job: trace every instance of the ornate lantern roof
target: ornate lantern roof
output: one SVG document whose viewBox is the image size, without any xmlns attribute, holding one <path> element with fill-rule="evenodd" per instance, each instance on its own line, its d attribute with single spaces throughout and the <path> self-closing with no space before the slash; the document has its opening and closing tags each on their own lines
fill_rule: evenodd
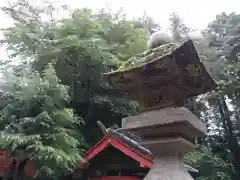
<svg viewBox="0 0 240 180">
<path fill-rule="evenodd" d="M 192 40 L 188 40 L 184 44 L 171 46 L 170 50 L 166 51 L 165 55 L 160 55 L 156 53 L 149 57 L 147 57 L 147 61 L 129 62 L 131 66 L 122 68 L 116 71 L 105 74 L 111 87 L 118 90 L 127 92 L 132 99 L 138 101 L 142 109 L 161 108 L 167 106 L 182 106 L 185 98 L 202 94 L 208 92 L 217 86 L 201 62 Z"/>
</svg>

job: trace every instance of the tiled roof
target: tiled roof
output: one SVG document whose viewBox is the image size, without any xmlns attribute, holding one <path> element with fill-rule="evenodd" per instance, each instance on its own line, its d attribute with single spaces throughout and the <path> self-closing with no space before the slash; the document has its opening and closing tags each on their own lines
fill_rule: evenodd
<svg viewBox="0 0 240 180">
<path fill-rule="evenodd" d="M 123 132 L 119 129 L 116 127 L 114 128 L 109 128 L 107 129 L 108 133 L 118 138 L 132 148 L 137 151 L 143 154 L 152 158 L 153 156 L 151 152 L 147 149 L 140 145 L 140 142 L 143 140 L 137 136 L 129 132 Z M 190 172 L 197 172 L 199 171 L 187 165 L 185 165 L 185 168 Z"/>
</svg>

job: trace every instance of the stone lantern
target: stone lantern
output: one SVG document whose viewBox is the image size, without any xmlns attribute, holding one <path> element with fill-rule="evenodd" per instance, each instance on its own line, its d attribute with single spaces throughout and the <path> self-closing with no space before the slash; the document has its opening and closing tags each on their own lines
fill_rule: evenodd
<svg viewBox="0 0 240 180">
<path fill-rule="evenodd" d="M 184 167 L 183 158 L 184 153 L 188 152 L 195 148 L 195 139 L 204 136 L 206 132 L 206 127 L 194 114 L 187 109 L 183 107 L 184 103 L 184 99 L 202 94 L 212 90 L 216 85 L 201 62 L 192 41 L 189 40 L 163 56 L 154 58 L 150 61 L 137 66 L 116 71 L 105 74 L 109 83 L 114 89 L 128 93 L 129 97 L 138 102 L 142 112 L 138 115 L 125 118 L 122 121 L 122 129 L 133 133 L 139 136 L 143 139 L 142 145 L 151 150 L 154 157 L 154 165 L 145 178 L 145 180 L 193 180 Z"/>
</svg>

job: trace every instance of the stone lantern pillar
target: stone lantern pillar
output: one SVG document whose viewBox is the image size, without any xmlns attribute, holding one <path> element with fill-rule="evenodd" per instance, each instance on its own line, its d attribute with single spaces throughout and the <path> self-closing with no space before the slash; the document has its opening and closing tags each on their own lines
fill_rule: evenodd
<svg viewBox="0 0 240 180">
<path fill-rule="evenodd" d="M 195 139 L 205 135 L 206 131 L 205 125 L 191 112 L 183 106 L 185 98 L 199 95 L 211 90 L 215 87 L 215 83 L 207 72 L 200 60 L 192 41 L 189 40 L 183 44 L 164 56 L 154 59 L 148 63 L 128 69 L 120 70 L 106 74 L 109 82 L 114 88 L 128 93 L 131 98 L 139 102 L 142 112 L 138 115 L 125 118 L 121 121 L 123 130 L 129 131 L 139 136 L 143 139 L 142 145 L 151 150 L 154 158 L 153 166 L 145 178 L 145 180 L 192 180 L 192 178 L 185 169 L 183 159 L 184 153 L 188 152 L 195 148 Z"/>
</svg>

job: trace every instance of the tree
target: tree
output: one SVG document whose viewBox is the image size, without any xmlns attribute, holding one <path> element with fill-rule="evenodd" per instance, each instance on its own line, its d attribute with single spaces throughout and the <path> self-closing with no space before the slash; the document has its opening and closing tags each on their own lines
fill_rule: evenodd
<svg viewBox="0 0 240 180">
<path fill-rule="evenodd" d="M 77 164 L 82 161 L 82 148 L 84 147 L 85 143 L 81 134 L 78 130 L 82 123 L 82 119 L 74 113 L 74 110 L 66 107 L 70 100 L 66 86 L 60 84 L 53 68 L 49 66 L 40 74 L 36 72 L 27 71 L 27 69 L 20 73 L 21 76 L 17 75 L 10 81 L 7 82 L 7 86 L 3 86 L 3 96 L 7 97 L 8 103 L 1 109 L 0 128 L 1 126 L 0 146 L 2 149 L 6 149 L 10 154 L 12 158 L 12 166 L 15 163 L 13 170 L 6 174 L 6 180 L 14 175 L 14 179 L 23 178 L 24 176 L 24 168 L 28 160 L 33 160 L 36 164 L 38 168 L 38 172 L 37 176 L 57 174 L 63 169 L 73 168 Z M 16 160 L 19 162 L 16 168 Z"/>
<path fill-rule="evenodd" d="M 237 102 L 231 99 L 238 99 L 236 95 L 239 81 L 238 78 L 239 66 L 231 60 L 231 48 L 234 52 L 233 44 L 228 43 L 230 39 L 238 39 L 231 34 L 236 31 L 236 27 L 232 23 L 237 24 L 238 18 L 232 16 L 234 13 L 229 17 L 225 14 L 216 17 L 218 19 L 209 24 L 208 28 L 198 37 L 191 37 L 202 61 L 207 67 L 219 85 L 219 89 L 215 92 L 206 94 L 194 99 L 187 106 L 192 110 L 205 122 L 208 128 L 208 136 L 200 140 L 201 143 L 205 150 L 199 149 L 194 152 L 192 156 L 186 156 L 188 160 L 196 158 L 200 158 L 196 164 L 200 170 L 200 174 L 198 178 L 203 179 L 240 179 L 235 175 L 238 174 L 238 163 L 239 161 L 237 153 L 239 145 L 237 141 L 238 137 L 237 132 L 239 131 L 235 124 L 236 124 L 238 117 L 230 111 L 226 101 L 230 98 L 233 103 L 231 103 L 235 108 L 239 107 Z M 170 16 L 171 27 L 170 27 L 175 41 L 183 41 L 191 36 L 189 36 L 190 29 L 184 25 L 178 15 L 175 13 Z M 224 168 L 220 170 L 218 165 L 225 163 Z M 208 161 L 207 158 L 213 156 L 213 153 L 215 157 Z M 201 169 L 206 167 L 208 170 Z"/>
<path fill-rule="evenodd" d="M 216 16 L 216 19 L 210 23 L 205 31 L 206 34 L 211 37 L 211 47 L 215 49 L 216 57 L 212 59 L 215 66 L 211 66 L 214 71 L 214 78 L 218 81 L 219 87 L 217 91 L 210 95 L 207 100 L 214 111 L 214 114 L 216 121 L 212 122 L 212 127 L 217 126 L 218 128 L 217 132 L 211 134 L 208 138 L 213 151 L 218 154 L 224 159 L 232 164 L 236 173 L 237 174 L 232 173 L 232 179 L 239 179 L 240 175 L 240 167 L 239 146 L 239 128 L 238 124 L 239 118 L 239 76 L 240 68 L 238 60 L 238 42 L 239 44 L 238 35 L 238 25 L 240 22 L 239 15 L 235 13 L 232 13 L 228 15 L 225 13 Z"/>
<path fill-rule="evenodd" d="M 136 109 L 134 104 L 124 97 L 126 95 L 107 90 L 105 87 L 106 83 L 102 74 L 115 69 L 126 59 L 136 53 L 141 52 L 146 48 L 146 32 L 142 29 L 133 27 L 133 21 L 126 20 L 122 12 L 113 14 L 103 10 L 97 13 L 93 13 L 90 9 L 76 9 L 69 12 L 69 16 L 63 19 L 47 21 L 41 18 L 48 9 L 53 15 L 54 10 L 49 9 L 49 6 L 38 8 L 30 6 L 26 1 L 22 0 L 12 6 L 3 8 L 3 11 L 8 14 L 15 22 L 14 26 L 4 31 L 5 39 L 9 49 L 13 54 L 30 59 L 30 65 L 36 70 L 41 72 L 48 63 L 52 63 L 58 77 L 62 83 L 70 87 L 71 105 L 84 120 L 86 124 L 83 132 L 91 146 L 99 137 L 96 121 L 100 120 L 109 127 L 113 122 L 120 125 L 122 117 L 135 113 Z M 92 135 L 93 130 L 97 135 Z"/>
<path fill-rule="evenodd" d="M 102 26 L 105 30 L 103 35 L 102 37 L 106 40 L 109 45 L 110 50 L 120 62 L 119 66 L 121 63 L 121 61 L 125 61 L 131 57 L 132 56 L 140 53 L 146 49 L 147 41 L 147 30 L 144 25 L 144 20 L 142 19 L 132 20 L 128 20 L 127 21 L 125 12 L 121 8 L 120 10 L 116 12 L 112 12 L 111 10 L 101 9 L 98 13 L 94 14 L 94 16 L 99 23 L 103 25 Z"/>
<path fill-rule="evenodd" d="M 177 14 L 177 12 L 176 14 L 175 12 L 171 14 L 169 19 L 170 23 L 170 29 L 173 36 L 173 40 L 179 42 L 180 42 L 189 37 L 190 29 L 191 28 L 189 28 L 183 23 L 181 19 Z"/>
<path fill-rule="evenodd" d="M 117 13 L 103 9 L 98 12 L 94 13 L 88 8 L 76 9 L 72 10 L 66 7 L 58 9 L 68 12 L 68 16 L 56 19 L 54 14 L 58 7 L 54 7 L 50 4 L 43 5 L 39 8 L 31 6 L 27 1 L 21 0 L 16 3 L 1 9 L 15 21 L 14 25 L 4 30 L 5 42 L 13 56 L 19 56 L 25 64 L 30 66 L 30 72 L 26 72 L 25 77 L 21 73 L 27 70 L 24 66 L 20 74 L 16 74 L 19 70 L 13 68 L 14 76 L 8 76 L 6 92 L 14 92 L 6 97 L 5 92 L 2 97 L 13 105 L 13 109 L 7 108 L 6 103 L 2 103 L 3 112 L 8 114 L 3 118 L 0 125 L 4 138 L 13 127 L 8 125 L 10 121 L 14 126 L 21 129 L 14 129 L 14 133 L 18 138 L 25 139 L 29 137 L 34 137 L 34 142 L 29 139 L 27 146 L 37 143 L 44 143 L 38 139 L 40 132 L 36 133 L 36 137 L 30 134 L 20 125 L 13 122 L 18 119 L 26 124 L 28 119 L 34 119 L 35 123 L 28 127 L 33 130 L 41 117 L 44 121 L 53 118 L 51 112 L 60 111 L 66 113 L 63 106 L 55 109 L 46 104 L 44 98 L 53 97 L 56 93 L 48 94 L 45 84 L 48 80 L 45 75 L 47 65 L 52 64 L 51 72 L 55 71 L 56 75 L 48 77 L 58 77 L 63 85 L 68 85 L 71 99 L 70 104 L 65 107 L 75 109 L 76 113 L 83 118 L 86 125 L 84 129 L 77 125 L 77 129 L 82 132 L 90 146 L 100 137 L 95 121 L 101 120 L 107 126 L 114 124 L 120 125 L 122 117 L 137 113 L 137 108 L 134 103 L 127 99 L 124 94 L 110 90 L 106 90 L 107 84 L 104 78 L 103 73 L 117 69 L 121 64 L 132 56 L 141 53 L 146 49 L 148 28 L 160 28 L 146 13 L 143 18 L 130 20 L 126 19 L 124 11 L 120 9 Z M 238 48 L 238 32 L 239 16 L 234 13 L 230 15 L 223 14 L 218 16 L 207 28 L 201 36 L 192 38 L 201 58 L 219 84 L 219 89 L 215 92 L 191 99 L 186 105 L 208 125 L 208 136 L 200 140 L 202 147 L 186 157 L 195 167 L 200 169 L 199 179 L 225 180 L 239 176 L 239 159 L 238 155 L 239 147 L 239 77 Z M 171 30 L 175 41 L 181 42 L 190 37 L 191 30 L 185 25 L 177 14 L 173 13 L 170 18 Z M 24 153 L 23 159 L 21 154 L 12 147 L 14 141 L 7 141 L 3 139 L 3 146 L 8 148 L 14 157 L 18 157 L 22 160 L 29 157 L 35 159 L 41 167 L 46 168 L 46 162 L 38 159 L 33 149 Z M 65 159 L 57 164 L 57 157 L 52 159 L 49 168 L 55 171 L 75 163 L 69 159 L 70 163 L 64 164 Z M 30 96 L 31 92 L 39 87 L 43 87 L 45 95 L 40 94 L 36 97 Z M 50 135 L 57 133 L 53 129 L 57 126 L 54 124 L 44 129 L 51 131 Z M 34 87 L 24 89 L 22 81 L 31 83 Z M 38 100 L 42 100 L 35 106 L 26 106 L 34 104 Z M 21 83 L 12 85 L 13 79 Z M 19 117 L 11 116 L 17 113 Z M 76 140 L 82 143 L 82 138 Z M 63 147 L 61 142 L 58 147 Z M 52 98 L 58 102 L 58 98 Z M 23 110 L 28 108 L 32 111 Z M 77 146 L 75 150 L 81 147 Z"/>
<path fill-rule="evenodd" d="M 206 147 L 202 146 L 197 149 L 193 152 L 189 153 L 185 156 L 185 159 L 186 163 L 198 169 L 200 173 L 199 172 L 199 176 L 195 179 L 200 180 L 231 180 L 231 174 L 233 171 L 231 165 L 226 162 L 220 157 L 212 152 L 211 148 Z"/>
</svg>

